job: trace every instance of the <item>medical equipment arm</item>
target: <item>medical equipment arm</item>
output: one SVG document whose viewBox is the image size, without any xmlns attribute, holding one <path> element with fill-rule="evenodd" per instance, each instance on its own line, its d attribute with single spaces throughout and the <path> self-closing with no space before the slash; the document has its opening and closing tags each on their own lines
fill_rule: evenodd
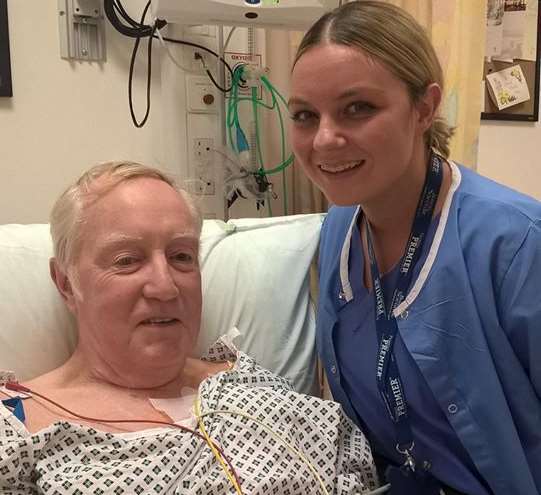
<svg viewBox="0 0 541 495">
<path fill-rule="evenodd" d="M 191 24 L 221 24 L 238 26 L 238 25 L 275 28 L 282 29 L 307 29 L 315 20 L 326 12 L 340 5 L 341 0 L 199 0 L 195 2 L 191 0 L 154 0 L 151 7 L 155 18 L 166 19 L 168 23 Z"/>
</svg>

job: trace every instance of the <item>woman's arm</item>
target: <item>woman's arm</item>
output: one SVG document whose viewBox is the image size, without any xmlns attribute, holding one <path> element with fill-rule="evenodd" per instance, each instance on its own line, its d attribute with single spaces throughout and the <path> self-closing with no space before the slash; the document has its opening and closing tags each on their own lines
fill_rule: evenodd
<svg viewBox="0 0 541 495">
<path fill-rule="evenodd" d="M 499 293 L 499 313 L 501 322 L 515 353 L 528 375 L 537 395 L 541 399 L 541 359 L 539 359 L 539 349 L 541 349 L 541 222 L 531 224 L 505 275 Z"/>
</svg>

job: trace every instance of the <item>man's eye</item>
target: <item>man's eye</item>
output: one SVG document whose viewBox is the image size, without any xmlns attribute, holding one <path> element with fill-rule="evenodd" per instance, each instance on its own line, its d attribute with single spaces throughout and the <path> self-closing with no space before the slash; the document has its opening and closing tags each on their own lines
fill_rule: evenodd
<svg viewBox="0 0 541 495">
<path fill-rule="evenodd" d="M 193 263 L 195 258 L 193 254 L 188 252 L 180 252 L 173 255 L 172 254 L 172 258 L 175 262 L 184 263 Z"/>
<path fill-rule="evenodd" d="M 372 104 L 365 102 L 355 102 L 345 107 L 345 115 L 350 116 L 364 115 L 374 112 L 375 108 Z"/>
<path fill-rule="evenodd" d="M 127 267 L 131 266 L 137 262 L 137 258 L 136 258 L 132 256 L 121 256 L 123 257 L 116 258 L 114 261 L 114 265 L 118 267 Z"/>
</svg>

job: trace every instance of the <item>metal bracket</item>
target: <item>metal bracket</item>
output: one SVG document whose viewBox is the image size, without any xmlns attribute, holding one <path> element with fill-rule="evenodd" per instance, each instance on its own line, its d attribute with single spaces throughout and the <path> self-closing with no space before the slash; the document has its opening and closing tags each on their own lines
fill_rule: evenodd
<svg viewBox="0 0 541 495">
<path fill-rule="evenodd" d="M 105 51 L 105 28 L 101 0 L 58 0 L 58 10 L 61 57 L 67 59 L 93 61 L 102 61 L 106 60 Z"/>
</svg>

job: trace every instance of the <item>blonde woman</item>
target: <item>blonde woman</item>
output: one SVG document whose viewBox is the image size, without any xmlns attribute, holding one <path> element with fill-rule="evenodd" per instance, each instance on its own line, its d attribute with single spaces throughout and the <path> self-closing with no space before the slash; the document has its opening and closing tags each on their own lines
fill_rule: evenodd
<svg viewBox="0 0 541 495">
<path fill-rule="evenodd" d="M 317 332 L 318 348 L 335 398 L 368 435 L 382 475 L 390 481 L 392 494 L 461 493 L 471 495 L 528 495 L 541 492 L 541 367 L 535 353 L 541 346 L 541 204 L 449 161 L 449 140 L 453 132 L 438 114 L 443 88 L 442 68 L 422 27 L 408 13 L 388 3 L 368 0 L 350 2 L 324 16 L 303 36 L 292 72 L 290 111 L 292 119 L 291 140 L 297 162 L 333 205 L 323 227 L 320 250 L 320 295 Z"/>
</svg>

